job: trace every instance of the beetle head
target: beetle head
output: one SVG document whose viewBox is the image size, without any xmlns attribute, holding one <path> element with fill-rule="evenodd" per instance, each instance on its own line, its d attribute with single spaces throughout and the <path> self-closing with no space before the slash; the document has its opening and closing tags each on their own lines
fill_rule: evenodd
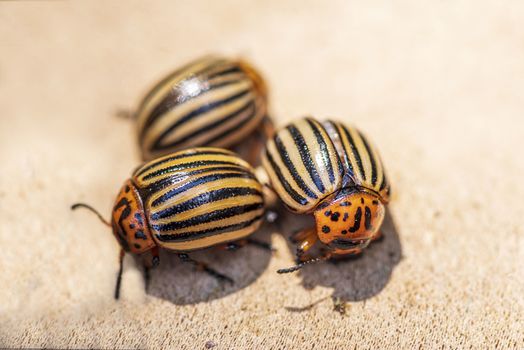
<svg viewBox="0 0 524 350">
<path fill-rule="evenodd" d="M 320 204 L 314 213 L 317 227 L 317 233 L 321 242 L 325 244 L 336 254 L 351 254 L 359 252 L 368 245 L 371 240 L 378 232 L 385 216 L 385 208 L 376 194 L 360 189 L 351 191 L 347 190 L 343 190 L 333 197 L 329 197 Z"/>
<path fill-rule="evenodd" d="M 112 214 L 111 224 L 113 229 L 113 233 L 124 250 L 132 253 L 139 254 L 143 253 L 153 248 L 156 244 L 152 238 L 141 199 L 139 194 L 136 188 L 130 180 L 126 180 L 116 199 Z"/>
</svg>

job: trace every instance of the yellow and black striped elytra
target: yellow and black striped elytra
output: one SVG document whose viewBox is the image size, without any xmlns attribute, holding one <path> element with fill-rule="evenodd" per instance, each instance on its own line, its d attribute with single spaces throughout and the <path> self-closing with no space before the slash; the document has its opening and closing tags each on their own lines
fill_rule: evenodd
<svg viewBox="0 0 524 350">
<path fill-rule="evenodd" d="M 123 185 L 115 201 L 110 225 L 122 249 L 120 264 L 125 251 L 135 254 L 152 253 L 154 266 L 159 263 L 158 248 L 162 248 L 178 253 L 182 260 L 199 264 L 206 271 L 220 278 L 229 279 L 201 263 L 197 263 L 189 258 L 187 253 L 193 251 L 244 239 L 258 229 L 262 222 L 265 209 L 262 185 L 256 178 L 250 165 L 231 151 L 217 148 L 202 147 L 184 150 L 151 161 L 139 167 Z M 118 297 L 121 272 L 120 270 L 115 297 Z M 82 206 L 95 211 L 85 204 L 76 204 L 73 208 Z M 258 245 L 262 243 L 253 241 Z"/>
<path fill-rule="evenodd" d="M 360 253 L 371 241 L 379 237 L 379 230 L 385 215 L 385 206 L 389 200 L 390 187 L 382 162 L 376 149 L 358 129 L 333 121 L 320 122 L 312 118 L 302 118 L 277 131 L 267 143 L 263 163 L 272 187 L 283 202 L 291 211 L 301 214 L 314 214 L 316 222 L 316 228 L 297 233 L 293 239 L 298 242 L 298 253 L 303 262 L 292 268 L 279 270 L 280 273 L 296 271 L 306 264 L 331 258 L 337 256 Z M 322 257 L 309 260 L 305 259 L 305 253 L 319 241 L 324 245 L 328 252 Z"/>
<path fill-rule="evenodd" d="M 213 56 L 207 56 L 189 63 L 166 77 L 154 86 L 141 102 L 136 112 L 138 139 L 143 156 L 146 160 L 191 147 L 208 146 L 229 148 L 243 140 L 258 127 L 266 116 L 267 108 L 267 90 L 265 82 L 257 71 L 245 61 Z"/>
</svg>

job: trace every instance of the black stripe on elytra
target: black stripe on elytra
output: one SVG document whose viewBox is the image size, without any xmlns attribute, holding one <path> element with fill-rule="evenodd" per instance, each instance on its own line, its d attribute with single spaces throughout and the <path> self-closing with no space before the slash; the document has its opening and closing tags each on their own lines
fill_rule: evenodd
<svg viewBox="0 0 524 350">
<path fill-rule="evenodd" d="M 209 111 L 231 103 L 236 100 L 242 98 L 250 93 L 250 89 L 245 89 L 231 96 L 215 101 L 205 104 L 186 114 L 180 118 L 174 123 L 167 128 L 162 133 L 155 141 L 153 145 L 153 149 L 159 149 L 164 138 L 168 135 L 175 129 L 181 125 L 187 122 L 204 114 Z"/>
<path fill-rule="evenodd" d="M 341 140 L 343 151 L 344 149 L 344 154 L 339 156 L 343 156 L 345 161 L 344 164 L 348 168 L 343 171 L 352 177 L 354 176 L 354 172 L 353 165 L 349 157 L 349 150 L 347 150 L 342 140 L 342 134 L 347 134 L 344 126 L 338 123 L 335 123 L 330 121 L 330 122 L 335 128 L 339 138 Z"/>
<path fill-rule="evenodd" d="M 384 169 L 383 171 L 382 178 L 382 182 L 379 189 L 379 192 L 385 189 L 388 184 L 388 180 L 386 176 Z"/>
<path fill-rule="evenodd" d="M 362 210 L 360 206 L 355 213 L 354 221 L 354 225 L 351 227 L 349 229 L 350 232 L 357 232 L 355 231 L 359 230 L 362 216 Z"/>
<path fill-rule="evenodd" d="M 201 166 L 216 165 L 231 165 L 233 166 L 238 164 L 230 161 L 212 160 L 201 160 L 197 161 L 185 163 L 181 163 L 164 168 L 162 168 L 147 175 L 143 177 L 142 181 L 146 181 L 158 176 L 164 175 L 164 174 L 173 172 L 177 172 L 194 168 Z"/>
<path fill-rule="evenodd" d="M 364 180 L 365 178 L 365 174 L 363 166 L 361 157 L 356 146 L 352 137 L 348 130 L 345 127 L 344 130 L 346 137 L 347 137 L 351 147 L 351 151 L 354 156 L 360 171 L 361 176 Z"/>
<path fill-rule="evenodd" d="M 238 231 L 250 226 L 261 219 L 264 215 L 260 215 L 250 220 L 238 223 L 220 227 L 215 227 L 203 230 L 197 231 L 193 231 L 185 232 L 177 234 L 157 234 L 156 236 L 159 241 L 166 242 L 178 242 L 191 241 L 201 239 L 209 236 L 218 235 L 224 233 Z"/>
<path fill-rule="evenodd" d="M 191 139 L 197 136 L 215 129 L 219 126 L 237 117 L 247 110 L 254 109 L 254 103 L 251 99 L 238 109 L 222 118 L 218 119 L 214 119 L 214 121 L 202 127 L 200 127 L 196 130 L 190 133 L 189 133 L 173 142 L 162 146 L 158 149 L 163 149 L 175 147 L 186 142 Z M 232 127 L 237 129 L 237 124 Z"/>
<path fill-rule="evenodd" d="M 238 66 L 233 66 L 233 67 L 220 71 L 215 72 L 208 74 L 206 74 L 207 79 L 210 79 L 218 77 L 223 76 L 234 73 L 243 73 L 243 70 Z M 239 78 L 237 81 L 240 80 Z"/>
<path fill-rule="evenodd" d="M 328 134 L 328 136 L 333 144 L 334 144 L 334 142 L 333 137 L 337 137 L 338 135 L 338 139 L 341 140 L 340 131 L 337 124 L 330 120 L 329 120 L 325 122 L 325 123 L 330 125 L 332 129 L 336 134 L 337 135 L 331 135 L 328 133 L 328 129 L 324 128 L 326 130 L 326 134 Z M 343 160 L 340 158 L 344 155 L 340 154 L 339 154 L 338 150 L 334 147 L 337 154 L 338 164 L 338 168 L 339 174 L 344 174 L 345 172 Z M 351 174 L 352 172 L 352 167 L 346 154 L 345 153 L 344 157 L 350 172 Z"/>
<path fill-rule="evenodd" d="M 365 208 L 365 227 L 368 231 L 372 229 L 371 222 L 371 211 L 369 207 L 367 205 Z"/>
<path fill-rule="evenodd" d="M 297 147 L 303 163 L 309 174 L 311 178 L 315 184 L 317 188 L 321 193 L 325 193 L 325 189 L 322 181 L 318 173 L 314 163 L 311 157 L 311 153 L 303 136 L 297 128 L 293 125 L 288 125 L 287 129 L 290 133 Z"/>
<path fill-rule="evenodd" d="M 202 193 L 186 201 L 160 211 L 151 215 L 151 220 L 157 220 L 162 219 L 191 210 L 204 205 L 229 198 L 256 195 L 262 197 L 262 193 L 254 188 L 246 187 L 229 187 Z"/>
<path fill-rule="evenodd" d="M 199 150 L 197 151 L 184 153 L 150 162 L 145 164 L 143 168 L 139 168 L 133 175 L 135 176 L 139 176 L 152 169 L 164 163 L 176 160 L 195 156 L 208 155 L 221 155 L 230 156 L 234 154 L 230 151 L 224 150 Z"/>
<path fill-rule="evenodd" d="M 141 135 L 143 136 L 147 130 L 148 127 L 150 126 L 163 115 L 173 109 L 182 105 L 182 104 L 190 99 L 185 92 L 179 88 L 171 90 L 153 109 L 148 117 L 148 118 L 141 131 Z M 220 88 L 225 86 L 232 85 L 238 83 L 238 80 L 231 81 L 226 81 L 214 84 L 210 86 L 205 86 L 205 90 L 200 90 L 199 95 L 211 93 L 212 91 Z"/>
<path fill-rule="evenodd" d="M 305 194 L 311 198 L 318 199 L 317 195 L 307 186 L 298 172 L 295 166 L 291 160 L 289 155 L 284 144 L 278 134 L 274 138 L 275 144 L 281 159 L 285 165 L 292 177 L 299 187 Z"/>
<path fill-rule="evenodd" d="M 148 193 L 144 198 L 149 196 L 149 194 L 157 192 L 161 190 L 167 186 L 182 179 L 189 178 L 192 176 L 197 175 L 208 173 L 218 172 L 225 171 L 232 171 L 242 173 L 247 173 L 246 169 L 240 166 L 217 166 L 213 167 L 209 166 L 208 167 L 191 171 L 187 171 L 176 173 L 171 176 L 167 178 L 163 178 L 155 182 L 148 184 L 146 188 Z"/>
<path fill-rule="evenodd" d="M 163 203 L 173 197 L 188 190 L 200 185 L 203 184 L 224 179 L 235 178 L 254 179 L 254 175 L 247 173 L 225 173 L 221 174 L 212 174 L 200 177 L 181 186 L 170 190 L 156 199 L 151 203 L 152 207 L 158 206 L 159 204 Z"/>
<path fill-rule="evenodd" d="M 238 132 L 243 132 L 242 128 L 249 122 L 256 117 L 255 105 L 253 102 L 253 112 L 247 114 L 240 120 L 236 122 L 236 124 L 216 135 L 206 141 L 202 142 L 204 146 L 210 146 L 219 140 L 224 139 L 229 136 L 233 133 Z"/>
<path fill-rule="evenodd" d="M 216 210 L 181 221 L 174 221 L 163 224 L 154 224 L 150 226 L 157 231 L 168 231 L 186 228 L 202 224 L 210 223 L 248 213 L 260 209 L 264 207 L 263 202 L 252 203 L 251 204 L 235 206 Z"/>
<path fill-rule="evenodd" d="M 266 156 L 268 160 L 280 183 L 281 183 L 285 190 L 295 202 L 301 205 L 306 205 L 308 202 L 308 200 L 299 194 L 293 189 L 285 178 L 272 156 L 268 150 L 266 150 Z"/>
<path fill-rule="evenodd" d="M 314 134 L 319 145 L 324 165 L 327 169 L 329 178 L 331 184 L 334 184 L 335 180 L 335 177 L 333 165 L 331 161 L 330 155 L 326 141 L 326 139 L 321 133 L 315 121 L 309 118 L 305 118 L 307 122 L 313 131 Z M 336 158 L 338 159 L 338 156 L 335 151 Z M 327 133 L 324 134 L 327 136 Z"/>
<path fill-rule="evenodd" d="M 377 182 L 377 169 L 376 160 L 372 152 L 370 145 L 369 145 L 367 140 L 362 133 L 358 132 L 363 142 L 367 152 L 371 165 L 371 171 L 372 169 L 371 176 L 371 182 L 373 186 L 375 186 Z"/>
<path fill-rule="evenodd" d="M 204 57 L 198 60 L 190 62 L 166 76 L 166 77 L 156 84 L 154 88 L 143 98 L 138 110 L 141 110 L 145 104 L 147 104 L 152 97 L 164 86 L 171 80 L 185 71 L 190 69 L 193 66 L 204 60 L 209 59 L 209 57 Z M 198 71 L 193 71 L 191 75 L 197 75 L 206 70 L 206 69 L 210 69 L 214 67 L 223 62 L 215 60 L 211 62 L 211 64 L 203 67 Z M 176 81 L 179 82 L 178 78 Z"/>
</svg>

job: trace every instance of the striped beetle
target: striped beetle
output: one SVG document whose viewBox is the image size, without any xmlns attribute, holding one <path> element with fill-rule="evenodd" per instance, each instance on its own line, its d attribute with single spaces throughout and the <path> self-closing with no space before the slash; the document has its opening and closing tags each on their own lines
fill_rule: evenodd
<svg viewBox="0 0 524 350">
<path fill-rule="evenodd" d="M 321 122 L 311 118 L 302 118 L 277 131 L 273 138 L 268 141 L 262 161 L 269 178 L 270 184 L 284 204 L 293 212 L 301 214 L 314 214 L 316 227 L 296 233 L 292 238 L 298 245 L 297 252 L 298 264 L 290 268 L 278 270 L 279 274 L 298 270 L 307 264 L 347 255 L 360 253 L 371 241 L 381 236 L 379 230 L 385 215 L 385 207 L 389 200 L 390 188 L 381 159 L 375 149 L 362 133 L 353 127 L 348 127 L 338 122 L 329 121 Z M 305 253 L 313 247 L 319 240 L 322 244 L 323 254 L 318 258 L 306 259 Z"/>
<path fill-rule="evenodd" d="M 223 244 L 226 249 L 235 249 L 246 243 L 252 243 L 266 249 L 271 249 L 268 244 L 245 238 L 257 230 L 262 222 L 265 209 L 262 185 L 256 178 L 250 165 L 238 157 L 235 153 L 220 148 L 200 147 L 177 152 L 154 160 L 139 167 L 124 184 L 117 196 L 112 212 L 111 223 L 103 219 L 99 213 L 88 205 L 82 203 L 74 204 L 72 208 L 84 207 L 94 212 L 106 225 L 110 226 L 121 247 L 119 262 L 120 266 L 114 296 L 118 300 L 122 273 L 122 263 L 125 252 L 140 255 L 151 251 L 153 267 L 159 265 L 159 248 L 163 248 L 177 253 L 182 261 L 192 263 L 215 277 L 233 282 L 230 278 L 189 257 L 187 253 L 193 251 Z"/>
<path fill-rule="evenodd" d="M 155 85 L 144 97 L 136 112 L 138 139 L 143 158 L 147 160 L 190 147 L 208 146 L 229 148 L 246 139 L 246 135 L 253 133 L 262 122 L 269 123 L 267 116 L 267 90 L 265 82 L 257 71 L 243 60 L 236 60 L 213 56 L 207 56 L 189 63 L 169 75 Z M 261 152 L 254 151 L 254 156 Z"/>
</svg>

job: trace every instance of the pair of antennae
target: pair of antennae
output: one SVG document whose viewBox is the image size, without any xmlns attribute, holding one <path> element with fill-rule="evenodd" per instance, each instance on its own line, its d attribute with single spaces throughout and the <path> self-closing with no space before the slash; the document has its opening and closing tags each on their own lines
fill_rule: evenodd
<svg viewBox="0 0 524 350">
<path fill-rule="evenodd" d="M 277 273 L 282 274 L 287 273 L 291 273 L 299 270 L 303 268 L 304 266 L 328 260 L 331 258 L 331 254 L 326 254 L 326 255 L 301 262 L 294 266 L 277 270 Z"/>
</svg>

